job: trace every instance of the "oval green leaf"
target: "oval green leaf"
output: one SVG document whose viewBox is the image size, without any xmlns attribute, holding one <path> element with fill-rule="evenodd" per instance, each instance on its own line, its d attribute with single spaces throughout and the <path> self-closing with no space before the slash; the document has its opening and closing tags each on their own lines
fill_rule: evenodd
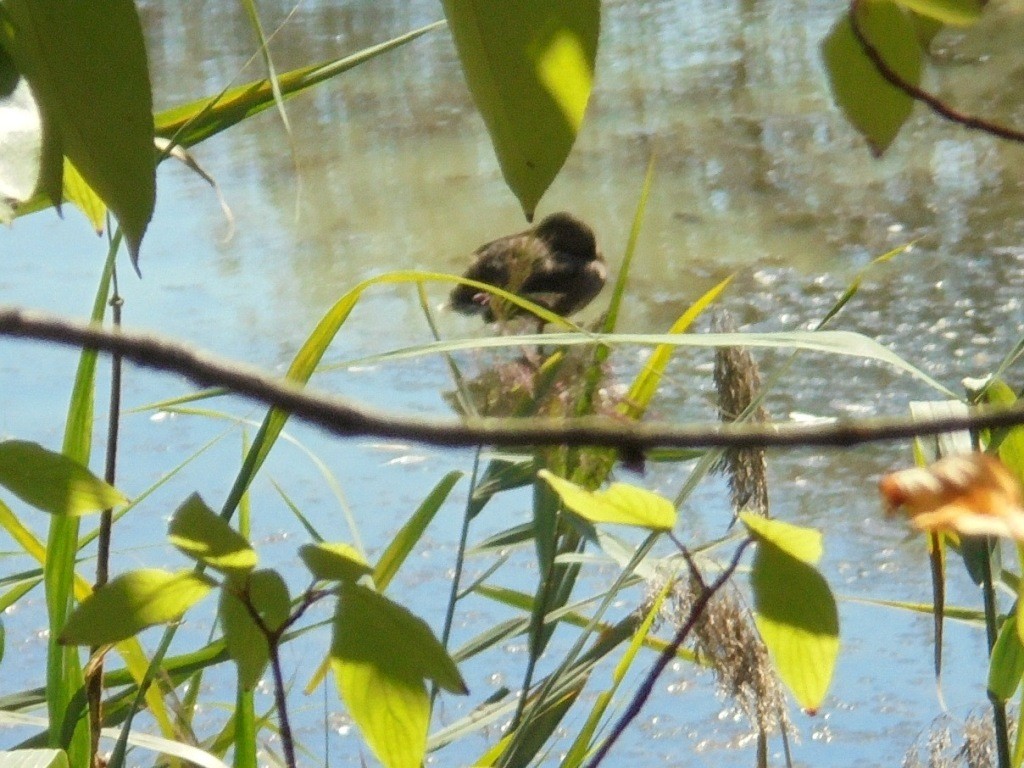
<svg viewBox="0 0 1024 768">
<path fill-rule="evenodd" d="M 991 652 L 987 686 L 989 692 L 1005 702 L 1013 696 L 1024 674 L 1024 648 L 1018 629 L 1019 625 L 1016 614 L 1008 617 L 1001 626 L 996 642 Z"/>
<path fill-rule="evenodd" d="M 250 572 L 257 565 L 258 556 L 247 540 L 207 506 L 198 494 L 192 494 L 175 512 L 169 525 L 168 540 L 186 555 L 216 570 L 231 575 L 240 575 Z"/>
<path fill-rule="evenodd" d="M 11 52 L 21 72 L 27 77 L 42 108 L 45 128 L 85 180 L 114 213 L 125 235 L 133 261 L 137 263 L 138 249 L 155 205 L 155 172 L 154 129 L 148 68 L 141 24 L 133 0 L 96 0 L 68 3 L 42 3 L 29 0 L 9 0 L 4 4 L 12 26 Z M 56 177 L 43 181 L 51 189 L 61 173 L 55 168 Z"/>
<path fill-rule="evenodd" d="M 371 750 L 387 768 L 420 768 L 425 755 L 430 706 L 424 679 L 429 678 L 450 692 L 465 693 L 466 688 L 455 664 L 425 623 L 404 608 L 371 590 L 350 582 L 344 582 L 335 621 L 330 660 L 340 694 Z"/>
<path fill-rule="evenodd" d="M 834 669 L 839 647 L 839 623 L 835 600 L 825 580 L 813 566 L 801 559 L 795 557 L 766 540 L 759 540 L 751 574 L 751 581 L 755 605 L 755 623 L 767 647 L 782 681 L 787 685 L 802 708 L 812 714 L 817 711 L 828 689 Z"/>
<path fill-rule="evenodd" d="M 118 490 L 96 477 L 86 468 L 64 455 L 50 451 L 35 443 L 16 440 L 0 441 L 0 485 L 6 488 L 27 504 L 51 514 L 75 516 L 96 512 L 127 504 L 129 500 Z"/>
<path fill-rule="evenodd" d="M 848 13 L 832 29 L 822 46 L 823 57 L 835 100 L 853 126 L 864 136 L 875 154 L 882 154 L 893 141 L 912 110 L 913 98 L 888 82 L 879 72 L 855 36 Z M 887 0 L 858 4 L 858 26 L 885 62 L 905 82 L 917 87 L 920 81 L 923 56 L 914 23 L 898 6 Z"/>
<path fill-rule="evenodd" d="M 355 548 L 345 543 L 317 543 L 300 546 L 299 554 L 305 565 L 316 578 L 327 581 L 356 581 L 363 576 L 372 573 L 373 569 Z"/>
<path fill-rule="evenodd" d="M 118 642 L 133 636 L 144 628 L 180 619 L 189 608 L 205 596 L 216 582 L 208 577 L 196 574 L 192 570 L 173 573 L 157 569 L 141 569 L 118 576 L 83 600 L 72 612 L 60 636 L 61 644 L 98 646 Z"/>
<path fill-rule="evenodd" d="M 274 632 L 284 625 L 290 614 L 290 596 L 283 578 L 274 570 L 261 570 L 252 573 L 241 586 L 242 593 L 236 592 L 235 586 L 222 589 L 219 604 L 219 613 L 229 654 L 237 664 L 240 686 L 246 690 L 253 690 L 261 678 L 269 659 L 269 646 L 266 635 L 255 622 L 249 609 L 241 600 L 247 600 L 268 630 Z"/>
<path fill-rule="evenodd" d="M 743 512 L 738 516 L 755 540 L 772 544 L 790 556 L 810 565 L 814 565 L 819 561 L 823 551 L 821 531 L 775 520 L 748 512 Z"/>
<path fill-rule="evenodd" d="M 600 0 L 525 0 L 514 3 L 497 3 L 480 0 L 443 0 L 444 10 L 472 97 L 487 126 L 504 177 L 530 220 L 538 202 L 565 161 L 579 131 L 591 91 L 600 25 Z"/>
<path fill-rule="evenodd" d="M 676 523 L 677 513 L 671 501 L 657 494 L 635 486 L 615 482 L 605 491 L 588 491 L 569 481 L 558 477 L 546 470 L 542 470 L 537 474 L 554 489 L 568 509 L 592 523 L 610 523 L 634 526 L 654 530 L 671 530 Z"/>
</svg>

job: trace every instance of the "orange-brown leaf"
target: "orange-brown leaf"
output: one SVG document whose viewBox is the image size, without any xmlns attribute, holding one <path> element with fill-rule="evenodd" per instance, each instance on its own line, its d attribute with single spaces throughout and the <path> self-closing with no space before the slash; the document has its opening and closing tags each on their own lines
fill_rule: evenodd
<svg viewBox="0 0 1024 768">
<path fill-rule="evenodd" d="M 923 531 L 954 532 L 965 535 L 990 535 L 1007 537 L 1024 542 L 1024 514 L 1020 487 L 1011 472 L 994 456 L 976 452 L 941 459 L 926 468 L 916 468 L 894 472 L 881 477 L 879 488 L 889 516 L 902 508 L 916 528 Z"/>
</svg>

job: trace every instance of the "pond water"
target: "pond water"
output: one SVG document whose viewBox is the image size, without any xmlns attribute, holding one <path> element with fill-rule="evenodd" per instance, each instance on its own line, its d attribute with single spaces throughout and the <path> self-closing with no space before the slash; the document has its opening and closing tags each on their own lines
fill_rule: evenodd
<svg viewBox="0 0 1024 768">
<path fill-rule="evenodd" d="M 730 273 L 738 275 L 723 302 L 744 330 L 806 329 L 820 319 L 861 267 L 890 248 L 915 240 L 913 250 L 873 272 L 833 327 L 867 333 L 956 391 L 962 378 L 991 371 L 1022 331 L 1024 159 L 1021 148 L 963 131 L 918 109 L 885 158 L 876 160 L 832 106 L 817 49 L 837 14 L 836 4 L 815 0 L 605 2 L 596 90 L 578 145 L 538 211 L 570 210 L 593 223 L 614 275 L 622 255 L 648 158 L 655 155 L 654 184 L 624 307 L 621 330 L 661 332 L 709 287 Z M 124 272 L 125 322 L 280 371 L 327 308 L 359 280 L 394 269 L 461 271 L 476 244 L 525 226 L 517 202 L 503 185 L 485 130 L 470 104 L 447 31 L 440 28 L 289 103 L 290 136 L 272 111 L 195 149 L 198 160 L 218 179 L 235 221 L 229 226 L 208 186 L 170 162 L 160 168 L 158 209 L 142 251 L 143 280 Z M 882 519 L 874 488 L 880 472 L 911 461 L 907 445 L 841 451 L 778 451 L 768 455 L 773 515 L 825 531 L 823 571 L 841 601 L 843 651 L 829 697 L 816 718 L 793 712 L 800 739 L 793 752 L 799 765 L 892 765 L 944 712 L 933 681 L 930 618 L 856 603 L 860 597 L 927 602 L 931 597 L 923 542 Z M 306 539 L 269 480 L 277 481 L 328 539 L 350 539 L 349 512 L 367 551 L 376 554 L 445 472 L 471 468 L 472 453 L 359 440 L 337 441 L 294 423 L 289 434 L 315 451 L 339 481 L 335 490 L 295 444 L 280 445 L 253 491 L 254 533 L 264 564 L 286 568 L 301 588 L 296 549 Z M 121 474 L 126 492 L 135 496 L 214 437 L 219 441 L 121 523 L 117 568 L 182 562 L 159 537 L 173 508 L 196 489 L 216 508 L 233 478 L 242 448 L 236 424 L 212 418 L 142 412 L 126 417 Z M 157 106 L 163 108 L 260 76 L 249 22 L 236 2 L 158 3 L 142 2 Z M 683 664 L 663 679 L 635 729 L 612 755 L 616 764 L 749 766 L 753 755 L 745 724 L 714 694 L 711 677 Z M 87 313 L 105 249 L 74 211 L 62 221 L 48 213 L 20 220 L 0 240 L 1 301 L 81 315 Z M 438 3 L 388 0 L 337 3 L 261 4 L 278 71 L 354 52 L 440 18 Z M 993 1 L 982 29 L 945 33 L 935 44 L 927 85 L 967 111 L 1024 126 L 1024 107 L 1006 84 L 1020 82 L 1021 4 Z M 940 397 L 921 383 L 873 363 L 804 355 L 766 401 L 773 417 L 903 415 L 910 400 Z M 0 433 L 58 447 L 74 354 L 2 340 Z M 376 406 L 408 412 L 448 414 L 441 394 L 452 386 L 442 359 L 337 367 L 315 383 Z M 412 289 L 369 291 L 327 355 L 334 365 L 431 338 Z M 459 526 L 464 480 L 393 589 L 395 597 L 439 624 Z M 953 728 L 985 710 L 985 646 L 978 627 L 949 624 L 942 688 Z M 680 350 L 657 401 L 656 416 L 681 420 L 714 419 L 710 352 Z M 9 642 L 0 695 L 40 682 L 19 674 L 42 671 L 42 596 L 32 593 L 5 616 Z M 526 645 L 514 643 L 465 671 L 473 695 L 443 704 L 438 720 L 449 723 L 519 676 Z M 724 482 L 712 477 L 682 508 L 681 536 L 694 543 L 722 535 L 729 518 Z M 126 403 L 131 408 L 189 391 L 176 379 L 132 369 L 126 377 Z M 358 741 L 332 696 L 326 714 L 332 764 L 359 765 Z M 483 513 L 471 533 L 474 541 L 528 518 L 529 496 L 511 496 Z M 507 615 L 495 605 L 476 599 L 461 607 L 454 637 L 457 646 Z M 319 755 L 325 716 L 323 700 L 295 695 L 299 737 Z M 653 466 L 645 477 L 619 476 L 675 496 L 691 466 Z M 296 688 L 303 686 L 326 640 L 319 634 L 315 652 L 296 647 L 287 658 Z M 488 743 L 480 737 L 438 753 L 436 765 L 467 765 Z M 954 564 L 949 602 L 979 608 L 981 598 Z M 527 589 L 535 574 L 525 555 L 501 572 L 501 583 Z M 614 371 L 628 381 L 645 352 L 622 349 L 614 355 Z M 442 331 L 451 337 L 486 333 L 464 318 L 443 316 Z M 258 421 L 258 409 L 216 401 L 203 405 Z M 199 619 L 182 633 L 182 648 L 202 642 L 208 629 Z M 582 589 L 598 589 L 612 571 L 599 569 L 584 578 Z M 789 356 L 757 354 L 767 376 Z M 216 690 L 228 677 L 209 679 L 211 700 L 231 700 Z M 4 572 L 28 565 L 12 556 Z M 0 747 L 18 739 L 2 731 Z"/>
</svg>

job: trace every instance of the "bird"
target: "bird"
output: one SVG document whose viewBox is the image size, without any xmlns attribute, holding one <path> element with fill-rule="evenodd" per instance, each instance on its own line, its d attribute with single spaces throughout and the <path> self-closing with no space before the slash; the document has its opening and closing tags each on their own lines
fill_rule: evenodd
<svg viewBox="0 0 1024 768">
<path fill-rule="evenodd" d="M 473 260 L 463 277 L 505 289 L 562 316 L 569 316 L 581 310 L 593 300 L 604 286 L 607 276 L 607 266 L 597 246 L 594 232 L 587 224 L 568 212 L 557 212 L 546 217 L 531 229 L 499 238 L 480 246 L 472 255 Z M 450 293 L 449 306 L 463 315 L 482 315 L 486 323 L 505 320 L 522 312 L 520 308 L 492 294 L 473 286 L 459 284 Z"/>
</svg>

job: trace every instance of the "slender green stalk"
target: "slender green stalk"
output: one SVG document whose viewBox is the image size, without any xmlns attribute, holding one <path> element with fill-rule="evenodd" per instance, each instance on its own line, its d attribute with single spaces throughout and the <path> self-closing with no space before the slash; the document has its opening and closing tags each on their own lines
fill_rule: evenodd
<svg viewBox="0 0 1024 768">
<path fill-rule="evenodd" d="M 111 356 L 111 375 L 105 467 L 105 480 L 112 486 L 116 485 L 116 474 L 120 420 L 122 380 L 122 358 L 119 353 Z M 87 696 L 89 705 L 91 757 L 92 763 L 99 768 L 99 747 L 100 731 L 103 726 L 103 657 L 97 654 L 98 648 L 93 648 L 89 651 L 97 659 L 91 667 L 87 682 Z M 113 513 L 112 508 L 102 511 L 97 542 L 97 554 L 95 588 L 103 587 L 109 581 L 109 566 Z M 110 304 L 114 328 L 121 328 L 123 299 L 119 294 L 116 267 L 111 272 L 111 293 Z"/>
<path fill-rule="evenodd" d="M 990 656 L 998 634 L 996 601 L 992 575 L 991 558 L 995 543 L 990 538 L 986 544 L 986 556 L 983 563 L 983 592 L 987 646 Z M 988 697 L 992 705 L 999 768 L 1010 768 L 1011 764 L 1010 757 L 1008 721 L 1004 702 L 989 690 Z"/>
</svg>

